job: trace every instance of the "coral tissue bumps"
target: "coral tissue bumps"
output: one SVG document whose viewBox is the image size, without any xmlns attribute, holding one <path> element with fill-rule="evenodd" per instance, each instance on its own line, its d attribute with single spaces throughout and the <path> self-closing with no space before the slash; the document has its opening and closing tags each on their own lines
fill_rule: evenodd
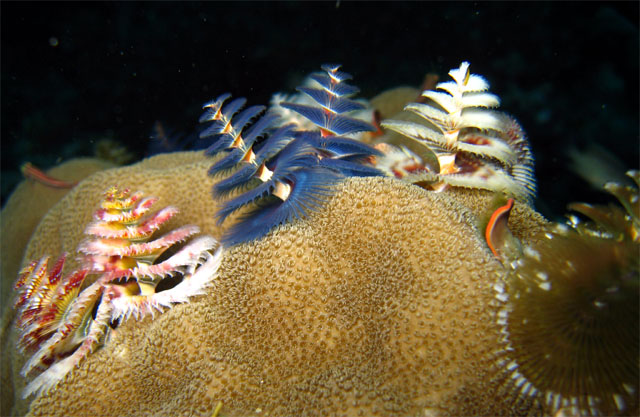
<svg viewBox="0 0 640 417">
<path fill-rule="evenodd" d="M 15 287 L 18 292 L 16 303 L 19 337 L 18 348 L 32 355 L 21 370 L 24 375 L 39 373 L 24 390 L 24 397 L 41 390 L 46 391 L 54 386 L 88 354 L 104 342 L 107 332 L 131 315 L 139 318 L 187 301 L 193 296 L 203 294 L 205 289 L 215 277 L 221 260 L 222 246 L 212 237 L 204 236 L 193 239 L 167 259 L 156 263 L 159 257 L 169 248 L 192 237 L 200 231 L 197 226 L 185 225 L 152 240 L 152 235 L 168 220 L 178 213 L 178 209 L 170 206 L 152 214 L 148 214 L 157 199 L 113 187 L 106 192 L 100 209 L 95 212 L 93 221 L 84 232 L 90 237 L 78 246 L 80 269 L 64 276 L 65 253 L 49 268 L 50 257 L 46 256 L 30 263 L 21 271 Z"/>
</svg>

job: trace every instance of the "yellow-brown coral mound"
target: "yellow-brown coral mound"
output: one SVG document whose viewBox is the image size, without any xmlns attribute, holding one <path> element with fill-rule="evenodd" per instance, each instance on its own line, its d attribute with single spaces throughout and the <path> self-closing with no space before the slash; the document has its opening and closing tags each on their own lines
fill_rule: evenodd
<svg viewBox="0 0 640 417">
<path fill-rule="evenodd" d="M 143 190 L 157 197 L 162 204 L 177 206 L 181 211 L 179 219 L 169 221 L 163 231 L 165 232 L 174 228 L 177 221 L 181 224 L 195 224 L 215 235 L 219 235 L 214 219 L 215 205 L 210 197 L 211 187 L 214 181 L 207 176 L 207 170 L 211 162 L 200 153 L 194 152 L 177 153 L 160 155 L 130 166 L 97 172 L 74 187 L 71 191 L 64 190 L 62 199 L 49 210 L 36 229 L 24 255 L 24 259 L 29 260 L 47 254 L 55 256 L 67 251 L 73 255 L 81 240 L 85 238 L 84 229 L 90 221 L 106 190 L 113 185 L 129 187 L 134 191 Z M 18 374 L 24 358 L 18 358 L 17 363 L 13 363 L 14 354 L 2 354 L 2 394 L 0 415 L 8 415 L 12 404 L 11 396 L 19 397 L 24 383 Z M 0 337 L 4 352 L 12 352 L 15 345 L 15 334 L 10 336 L 8 332 L 15 312 L 5 310 Z M 23 215 L 18 209 L 10 212 L 3 210 L 3 239 L 6 231 L 5 225 L 21 221 Z M 3 265 L 3 280 L 11 285 L 15 282 L 18 265 L 16 263 L 14 276 L 4 275 L 5 270 Z M 78 266 L 74 255 L 70 256 L 65 271 L 69 272 Z M 13 413 L 24 414 L 24 404 L 21 400 Z M 3 250 L 2 256 L 3 264 L 8 259 Z M 50 171 L 54 176 L 57 171 Z M 67 180 L 74 178 L 60 177 Z"/>
<path fill-rule="evenodd" d="M 100 204 L 106 190 L 113 185 L 130 188 L 134 192 L 139 190 L 158 198 L 163 205 L 175 205 L 181 212 L 178 221 L 182 224 L 198 224 L 202 230 L 212 231 L 217 229 L 213 216 L 216 208 L 210 197 L 211 186 L 215 182 L 206 175 L 211 162 L 200 153 L 192 152 L 165 154 L 144 160 L 134 165 L 96 173 L 78 185 L 43 218 L 25 252 L 24 259 L 34 259 L 44 253 L 60 253 L 64 251 L 74 252 L 79 242 L 86 237 L 84 233 L 85 226 L 92 220 L 93 213 Z M 173 228 L 176 220 L 168 222 L 165 231 Z"/>
<path fill-rule="evenodd" d="M 55 390 L 31 403 L 31 415 L 210 415 L 219 401 L 223 404 L 221 416 L 274 415 L 453 415 L 474 413 L 495 414 L 511 412 L 513 405 L 531 409 L 532 404 L 492 395 L 493 353 L 501 349 L 500 330 L 495 320 L 493 284 L 503 270 L 486 247 L 469 211 L 446 194 L 436 194 L 391 179 L 355 178 L 347 180 L 321 211 L 306 220 L 279 228 L 259 241 L 234 247 L 225 256 L 219 277 L 207 294 L 151 320 L 129 320 L 113 331 L 110 340 L 62 381 Z M 142 164 L 94 175 L 71 193 L 43 221 L 27 251 L 27 257 L 74 248 L 104 189 L 115 182 L 160 197 L 163 203 L 175 205 L 181 210 L 180 222 L 199 224 L 204 231 L 220 236 L 213 219 L 215 204 L 209 197 L 211 180 L 205 176 L 209 162 L 187 153 L 191 161 L 170 169 L 154 158 Z"/>
</svg>

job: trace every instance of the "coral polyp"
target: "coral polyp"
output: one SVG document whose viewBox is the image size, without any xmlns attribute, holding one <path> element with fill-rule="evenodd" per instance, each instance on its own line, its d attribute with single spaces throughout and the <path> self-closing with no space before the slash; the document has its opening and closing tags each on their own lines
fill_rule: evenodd
<svg viewBox="0 0 640 417">
<path fill-rule="evenodd" d="M 498 316 L 506 342 L 506 356 L 500 362 L 509 372 L 506 387 L 520 395 L 539 395 L 549 413 L 563 412 L 570 415 L 628 415 L 638 411 L 639 346 L 638 333 L 640 267 L 638 263 L 640 248 L 636 235 L 638 190 L 611 184 L 606 187 L 617 193 L 626 204 L 628 211 L 614 206 L 598 208 L 582 204 L 573 206 L 591 217 L 592 222 L 579 222 L 573 216 L 569 226 L 557 225 L 539 236 L 535 244 L 524 248 L 524 255 L 510 265 L 510 271 L 503 285 L 497 284 L 498 298 L 504 305 Z"/>
<path fill-rule="evenodd" d="M 15 287 L 19 292 L 15 306 L 18 312 L 16 325 L 20 333 L 18 348 L 32 355 L 21 370 L 24 377 L 36 371 L 41 371 L 25 388 L 24 397 L 39 391 L 47 391 L 54 386 L 84 358 L 103 342 L 109 329 L 130 316 L 139 318 L 187 301 L 193 296 L 202 294 L 216 274 L 221 258 L 222 247 L 211 237 L 205 236 L 194 239 L 165 261 L 155 263 L 165 250 L 199 232 L 197 226 L 182 226 L 154 240 L 150 240 L 153 233 L 179 211 L 173 207 L 168 207 L 144 218 L 157 199 L 144 197 L 141 193 L 130 194 L 129 190 L 113 187 L 106 192 L 100 209 L 94 213 L 95 221 L 88 226 L 85 233 L 92 237 L 79 244 L 81 269 L 63 276 L 66 253 L 49 269 L 49 257 L 45 256 L 28 264 L 21 272 Z M 165 278 L 180 274 L 181 281 L 160 291 L 157 287 Z M 209 253 L 217 246 L 216 254 Z"/>
</svg>

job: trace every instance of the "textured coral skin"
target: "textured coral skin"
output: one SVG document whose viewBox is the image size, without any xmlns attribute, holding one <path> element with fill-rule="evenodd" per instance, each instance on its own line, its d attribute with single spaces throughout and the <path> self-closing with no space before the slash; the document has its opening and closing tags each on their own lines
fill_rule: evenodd
<svg viewBox="0 0 640 417">
<path fill-rule="evenodd" d="M 23 353 L 33 353 L 20 373 L 25 376 L 38 375 L 30 381 L 21 395 L 25 398 L 37 392 L 45 393 L 53 388 L 89 354 L 102 344 L 102 338 L 110 329 L 110 323 L 121 323 L 131 316 L 138 319 L 150 314 L 160 313 L 178 303 L 188 302 L 191 297 L 204 294 L 204 290 L 215 277 L 221 258 L 221 246 L 214 257 L 209 251 L 218 244 L 211 236 L 189 239 L 200 231 L 196 225 L 185 225 L 158 236 L 154 232 L 180 211 L 172 205 L 150 213 L 157 198 L 113 186 L 106 191 L 100 208 L 94 212 L 94 220 L 84 231 L 89 237 L 80 244 L 76 253 L 83 269 L 64 276 L 63 269 L 68 254 L 64 254 L 49 268 L 48 254 L 38 261 L 32 261 L 21 271 L 15 287 L 18 293 L 15 309 L 17 313 L 16 326 L 21 335 L 18 347 Z M 182 276 L 180 283 L 163 291 L 156 291 L 169 278 L 177 274 Z M 166 250 L 188 240 L 183 246 L 165 259 L 161 258 Z"/>
<path fill-rule="evenodd" d="M 31 415 L 210 415 L 219 400 L 223 403 L 221 415 L 354 415 L 493 414 L 540 411 L 535 399 L 515 401 L 492 392 L 494 376 L 490 355 L 501 348 L 499 330 L 495 324 L 492 285 L 503 270 L 483 242 L 472 212 L 464 206 L 480 210 L 490 199 L 487 193 L 431 193 L 414 186 L 385 178 L 353 178 L 346 181 L 323 209 L 306 220 L 279 228 L 258 242 L 236 246 L 225 256 L 218 279 L 207 296 L 176 307 L 153 320 L 129 321 L 118 327 L 105 347 L 95 352 L 50 395 L 36 398 L 31 406 Z M 211 162 L 195 152 L 156 156 L 133 166 L 96 174 L 75 188 L 44 219 L 27 250 L 26 258 L 42 253 L 44 247 L 53 252 L 75 247 L 83 235 L 79 224 L 85 224 L 107 185 L 127 179 L 126 187 L 143 188 L 166 204 L 176 205 L 181 210 L 180 224 L 195 223 L 206 233 L 221 236 L 213 215 L 216 207 L 206 197 L 213 182 L 205 174 Z M 513 223 L 526 225 L 513 233 L 526 240 L 529 231 L 540 227 L 545 220 L 523 205 L 512 212 Z M 28 404 L 18 402 L 12 412 L 26 413 Z M 18 370 L 24 359 L 13 356 Z M 25 382 L 15 377 L 17 391 Z"/>
<path fill-rule="evenodd" d="M 103 198 L 102 191 L 115 184 L 129 186 L 134 189 L 145 189 L 160 199 L 158 204 L 173 205 L 181 209 L 181 215 L 178 220 L 172 219 L 165 224 L 167 230 L 186 224 L 201 224 L 201 230 L 214 231 L 209 233 L 216 236 L 220 234 L 213 217 L 216 208 L 208 197 L 213 183 L 205 174 L 212 160 L 196 152 L 181 153 L 160 155 L 131 166 L 98 172 L 87 178 L 70 191 L 52 208 L 37 227 L 24 255 L 25 261 L 45 254 L 56 254 L 66 252 L 74 252 L 80 242 L 85 239 L 84 228 L 92 219 L 93 212 Z M 9 398 L 14 395 L 18 397 L 24 385 L 17 376 L 25 358 L 20 358 L 15 364 L 11 364 L 12 355 L 2 355 L 1 377 L 2 385 L 2 395 L 0 415 L 9 415 L 13 401 Z M 15 344 L 15 334 L 10 331 L 14 312 L 3 307 L 4 313 L 0 338 L 3 352 L 10 352 Z M 74 256 L 67 260 L 66 269 L 73 270 L 80 267 Z M 11 286 L 15 281 L 15 276 L 2 276 L 3 280 L 8 280 Z M 25 414 L 24 404 L 17 409 L 16 414 Z M 182 209 L 188 203 L 190 207 L 182 216 Z"/>
</svg>

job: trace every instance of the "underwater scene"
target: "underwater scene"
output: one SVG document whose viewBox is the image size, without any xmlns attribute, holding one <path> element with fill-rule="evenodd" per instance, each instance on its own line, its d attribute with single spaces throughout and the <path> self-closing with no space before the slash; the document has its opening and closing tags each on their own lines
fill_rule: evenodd
<svg viewBox="0 0 640 417">
<path fill-rule="evenodd" d="M 2 3 L 0 286 L 0 415 L 7 416 L 453 416 L 640 416 L 640 263 L 639 2 L 337 2 L 220 2 Z"/>
</svg>

